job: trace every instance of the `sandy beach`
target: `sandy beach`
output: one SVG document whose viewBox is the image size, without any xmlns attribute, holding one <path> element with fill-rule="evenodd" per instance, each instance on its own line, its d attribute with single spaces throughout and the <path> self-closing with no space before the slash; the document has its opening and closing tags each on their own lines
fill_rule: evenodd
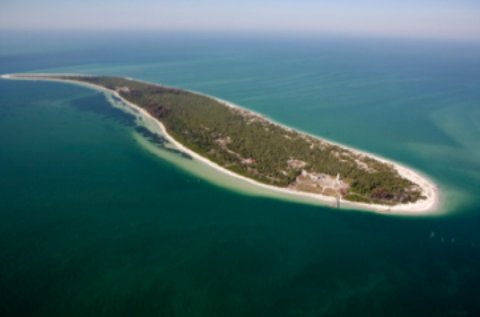
<svg viewBox="0 0 480 317">
<path fill-rule="evenodd" d="M 349 150 L 356 154 L 371 157 L 379 161 L 392 165 L 401 176 L 420 186 L 426 199 L 420 200 L 414 203 L 400 204 L 393 206 L 352 202 L 340 199 L 340 208 L 357 209 L 389 214 L 404 215 L 421 215 L 434 214 L 440 209 L 440 192 L 436 184 L 428 178 L 415 170 L 388 159 L 383 158 L 377 155 L 362 151 L 295 129 L 295 130 L 326 142 L 340 146 Z M 336 204 L 336 198 L 322 195 L 296 191 L 286 188 L 282 188 L 261 183 L 251 179 L 232 172 L 198 154 L 182 145 L 169 135 L 164 125 L 142 108 L 122 98 L 116 91 L 110 90 L 100 86 L 83 82 L 72 80 L 41 78 L 34 76 L 49 75 L 79 75 L 77 74 L 8 74 L 0 76 L 4 79 L 23 80 L 36 80 L 69 83 L 90 88 L 110 94 L 121 100 L 128 106 L 137 111 L 145 120 L 154 122 L 163 135 L 176 147 L 180 150 L 186 153 L 195 159 L 225 174 L 239 179 L 252 185 L 280 194 L 291 197 L 302 197 L 317 200 L 329 206 Z M 208 95 L 193 91 L 195 93 L 214 99 L 228 107 L 238 108 L 264 118 L 265 116 L 226 101 Z M 267 120 L 284 128 L 292 130 L 293 129 L 267 118 Z M 157 85 L 163 87 L 169 86 Z M 154 83 L 147 83 L 154 85 Z"/>
</svg>

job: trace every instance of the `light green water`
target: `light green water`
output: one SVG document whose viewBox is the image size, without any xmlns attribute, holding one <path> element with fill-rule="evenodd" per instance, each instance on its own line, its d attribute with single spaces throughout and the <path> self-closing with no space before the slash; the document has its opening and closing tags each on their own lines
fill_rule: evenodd
<svg viewBox="0 0 480 317">
<path fill-rule="evenodd" d="M 151 36 L 101 40 L 93 36 L 76 39 L 74 49 L 69 49 L 67 40 L 62 50 L 51 49 L 17 52 L 11 47 L 0 56 L 1 72 L 34 71 L 79 72 L 128 76 L 204 92 L 255 110 L 290 126 L 396 160 L 426 173 L 439 183 L 445 196 L 446 215 L 438 217 L 392 217 L 354 211 L 333 209 L 244 194 L 223 187 L 224 181 L 190 161 L 160 147 L 138 131 L 131 119 L 111 106 L 102 94 L 84 88 L 51 83 L 0 81 L 0 302 L 7 315 L 54 316 L 138 316 L 476 316 L 480 310 L 477 297 L 480 278 L 479 226 L 480 150 L 480 74 L 477 47 L 446 43 L 422 43 L 328 40 L 187 38 L 183 40 Z"/>
</svg>

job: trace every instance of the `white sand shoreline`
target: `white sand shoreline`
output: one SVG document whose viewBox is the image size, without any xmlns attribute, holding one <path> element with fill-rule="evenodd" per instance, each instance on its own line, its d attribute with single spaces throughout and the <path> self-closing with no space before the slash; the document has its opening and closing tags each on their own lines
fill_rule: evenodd
<svg viewBox="0 0 480 317">
<path fill-rule="evenodd" d="M 434 214 L 440 208 L 440 193 L 438 188 L 431 180 L 414 170 L 391 160 L 388 160 L 377 155 L 362 151 L 296 129 L 294 130 L 310 136 L 347 149 L 356 154 L 368 156 L 385 163 L 393 165 L 400 175 L 421 186 L 423 194 L 428 198 L 414 203 L 402 204 L 393 206 L 352 202 L 340 199 L 340 208 L 348 208 L 365 210 L 382 213 L 400 215 L 423 215 Z M 188 154 L 197 160 L 221 172 L 259 187 L 290 196 L 312 198 L 324 203 L 328 206 L 336 204 L 336 198 L 322 195 L 297 191 L 265 184 L 235 173 L 215 163 L 187 148 L 170 136 L 161 122 L 152 116 L 144 109 L 126 100 L 115 91 L 96 85 L 79 81 L 62 79 L 36 78 L 34 76 L 49 75 L 64 75 L 87 76 L 80 74 L 44 74 L 38 73 L 28 74 L 10 74 L 2 75 L 1 78 L 19 80 L 32 80 L 49 81 L 74 84 L 98 90 L 112 95 L 122 100 L 125 104 L 139 112 L 143 117 L 148 118 L 154 121 L 167 139 L 180 150 Z M 209 95 L 193 91 L 187 90 L 190 92 L 209 97 L 227 106 L 237 108 L 250 112 L 286 129 L 293 130 L 293 129 L 272 120 L 263 115 Z M 149 82 L 144 82 L 146 83 L 163 87 L 169 87 Z"/>
</svg>

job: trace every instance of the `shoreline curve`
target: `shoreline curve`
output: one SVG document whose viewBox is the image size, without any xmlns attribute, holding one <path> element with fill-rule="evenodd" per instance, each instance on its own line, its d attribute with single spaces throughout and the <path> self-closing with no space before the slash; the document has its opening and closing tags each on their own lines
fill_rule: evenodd
<svg viewBox="0 0 480 317">
<path fill-rule="evenodd" d="M 401 176 L 419 185 L 427 199 L 420 200 L 414 203 L 398 204 L 394 206 L 356 202 L 340 199 L 340 209 L 353 209 L 391 215 L 407 215 L 414 216 L 439 214 L 440 204 L 440 192 L 438 186 L 426 176 L 414 169 L 389 159 L 333 141 L 298 129 L 294 129 L 271 119 L 267 116 L 213 96 L 192 90 L 184 89 L 189 92 L 207 97 L 217 101 L 225 106 L 240 109 L 261 117 L 285 129 L 296 131 L 344 148 L 363 156 L 368 156 L 384 163 L 391 164 Z M 143 117 L 149 119 L 157 125 L 163 135 L 176 147 L 199 161 L 218 171 L 246 182 L 252 185 L 290 196 L 313 199 L 329 207 L 336 204 L 336 198 L 319 194 L 307 193 L 265 184 L 235 173 L 211 161 L 186 147 L 171 136 L 161 122 L 139 106 L 128 101 L 117 92 L 98 85 L 69 79 L 48 78 L 40 76 L 99 76 L 97 75 L 54 73 L 20 73 L 18 74 L 3 74 L 0 78 L 13 80 L 46 81 L 71 84 L 88 88 L 110 94 L 121 100 L 125 104 L 136 111 Z M 129 76 L 124 78 L 167 88 L 173 87 L 130 78 Z"/>
</svg>

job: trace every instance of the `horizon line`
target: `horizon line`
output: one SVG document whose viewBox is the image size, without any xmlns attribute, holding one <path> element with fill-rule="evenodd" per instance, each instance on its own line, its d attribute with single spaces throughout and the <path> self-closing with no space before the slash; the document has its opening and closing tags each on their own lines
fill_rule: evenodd
<svg viewBox="0 0 480 317">
<path fill-rule="evenodd" d="M 397 40 L 426 40 L 434 42 L 455 42 L 480 43 L 480 36 L 471 37 L 467 36 L 463 37 L 422 35 L 388 34 L 376 33 L 314 30 L 280 30 L 276 29 L 268 30 L 256 30 L 230 29 L 226 30 L 210 29 L 169 28 L 155 28 L 151 27 L 139 28 L 106 27 L 98 28 L 80 27 L 64 28 L 60 29 L 55 27 L 0 27 L 0 32 L 18 32 L 41 33 L 67 33 L 71 32 L 78 33 L 89 33 L 93 32 L 98 33 L 108 34 L 120 32 L 153 34 L 151 33 L 166 34 L 205 35 L 221 36 L 224 35 L 257 36 L 296 37 L 312 37 L 316 38 L 320 37 L 327 38 L 372 39 Z"/>
</svg>

